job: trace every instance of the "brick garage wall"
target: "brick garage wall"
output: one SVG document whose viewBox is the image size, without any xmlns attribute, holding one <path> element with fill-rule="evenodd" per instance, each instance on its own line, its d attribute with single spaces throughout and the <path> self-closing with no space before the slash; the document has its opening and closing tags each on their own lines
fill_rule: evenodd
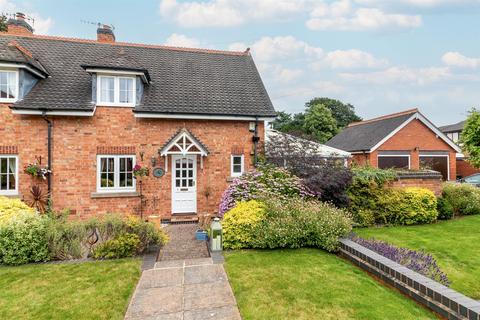
<svg viewBox="0 0 480 320">
<path fill-rule="evenodd" d="M 467 161 L 468 160 L 462 159 L 457 159 L 456 163 L 457 169 L 457 176 L 463 178 L 471 175 L 480 172 L 480 168 L 476 168 Z"/>
<path fill-rule="evenodd" d="M 117 198 L 93 198 L 91 194 L 96 192 L 96 162 L 97 148 L 114 147 L 135 148 L 137 162 L 140 162 L 140 152 L 144 153 L 143 164 L 151 167 L 150 161 L 153 156 L 157 158 L 157 166 L 165 168 L 164 158 L 158 156 L 158 149 L 180 129 L 186 128 L 190 131 L 206 145 L 211 153 L 204 159 L 203 171 L 200 167 L 200 158 L 197 157 L 197 203 L 198 212 L 216 212 L 221 195 L 227 186 L 230 173 L 230 157 L 233 151 L 242 150 L 245 156 L 245 170 L 253 167 L 253 149 L 252 134 L 248 128 L 248 122 L 244 121 L 175 120 L 169 119 L 141 119 L 135 118 L 130 108 L 119 108 L 97 107 L 94 117 L 53 117 L 53 140 L 52 187 L 54 209 L 59 210 L 70 208 L 80 217 L 111 212 L 138 213 L 140 202 L 139 197 Z M 8 107 L 4 104 L 0 109 L 0 120 L 7 125 L 0 128 L 0 146 L 18 146 L 20 170 L 19 188 L 21 194 L 26 194 L 31 184 L 31 178 L 22 172 L 24 165 L 35 161 L 35 156 L 42 156 L 45 165 L 47 160 L 47 126 L 44 120 L 39 117 L 12 115 Z M 145 198 L 144 214 L 158 214 L 168 217 L 171 213 L 171 159 L 169 159 L 166 175 L 160 178 L 150 176 L 143 179 L 143 193 Z M 263 122 L 259 125 L 259 135 L 263 141 L 264 135 Z"/>
<path fill-rule="evenodd" d="M 362 165 L 369 164 L 374 167 L 378 167 L 378 153 L 382 151 L 402 151 L 410 153 L 411 169 L 418 170 L 420 166 L 419 163 L 419 158 L 420 152 L 439 151 L 448 152 L 449 158 L 450 180 L 455 180 L 457 175 L 456 151 L 452 148 L 434 133 L 419 120 L 413 120 L 413 121 L 399 131 L 399 132 L 389 139 L 376 150 L 369 154 L 357 154 L 353 155 L 353 162 Z"/>
</svg>

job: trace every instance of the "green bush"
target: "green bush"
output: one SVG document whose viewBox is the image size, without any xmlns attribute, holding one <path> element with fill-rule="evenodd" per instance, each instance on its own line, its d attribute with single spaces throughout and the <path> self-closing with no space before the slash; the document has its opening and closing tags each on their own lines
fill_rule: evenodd
<svg viewBox="0 0 480 320">
<path fill-rule="evenodd" d="M 437 208 L 437 200 L 433 192 L 429 189 L 414 187 L 409 188 L 385 190 L 384 196 L 380 198 L 378 211 L 383 213 L 381 215 L 386 223 L 406 225 L 431 223 L 436 221 L 438 215 Z"/>
<path fill-rule="evenodd" d="M 469 215 L 480 214 L 480 188 L 467 184 L 457 184 L 447 183 L 443 186 L 442 193 L 442 197 L 450 204 L 455 215 Z"/>
<path fill-rule="evenodd" d="M 50 257 L 47 239 L 47 222 L 48 218 L 26 212 L 20 212 L 8 220 L 3 222 L 0 226 L 0 263 L 10 265 L 16 265 L 34 262 L 48 261 Z"/>
<path fill-rule="evenodd" d="M 255 230 L 257 229 L 258 225 L 265 217 L 265 206 L 257 200 L 251 200 L 246 202 L 239 202 L 236 207 L 226 212 L 224 216 L 222 224 L 223 234 L 223 246 L 227 249 L 234 249 L 247 248 L 251 247 L 255 236 Z"/>
<path fill-rule="evenodd" d="M 299 199 L 287 201 L 283 201 L 276 199 L 268 199 L 266 202 L 266 217 L 259 225 L 255 232 L 254 243 L 254 247 L 259 248 L 288 248 L 315 247 L 324 249 L 328 251 L 337 251 L 339 243 L 339 238 L 346 236 L 351 230 L 351 220 L 346 212 L 341 209 L 337 209 L 333 205 L 313 200 L 305 201 Z"/>
<path fill-rule="evenodd" d="M 107 241 L 95 247 L 93 251 L 93 257 L 96 259 L 102 259 L 122 258 L 135 256 L 138 252 L 140 245 L 140 240 L 139 236 L 135 234 L 125 233 L 113 239 Z"/>
<path fill-rule="evenodd" d="M 48 223 L 47 238 L 51 260 L 65 260 L 85 258 L 88 256 L 90 250 L 86 243 L 88 237 L 92 232 L 88 230 L 84 221 L 69 221 L 65 219 L 50 219 Z"/>
<path fill-rule="evenodd" d="M 439 197 L 438 199 L 437 197 L 437 203 L 438 219 L 445 220 L 452 219 L 454 215 L 453 208 L 451 204 L 444 198 L 443 197 Z"/>
<path fill-rule="evenodd" d="M 0 225 L 8 221 L 12 218 L 21 213 L 24 212 L 33 216 L 36 212 L 35 210 L 27 205 L 19 199 L 13 199 L 1 196 L 0 197 Z"/>
<path fill-rule="evenodd" d="M 334 251 L 338 248 L 339 238 L 344 236 L 351 231 L 351 221 L 346 212 L 329 204 L 312 200 L 308 201 L 297 199 L 286 200 L 268 198 L 259 202 L 254 200 L 240 203 L 225 214 L 223 222 L 224 238 L 224 248 L 229 249 L 252 248 L 284 248 L 317 247 L 330 251 Z"/>
</svg>

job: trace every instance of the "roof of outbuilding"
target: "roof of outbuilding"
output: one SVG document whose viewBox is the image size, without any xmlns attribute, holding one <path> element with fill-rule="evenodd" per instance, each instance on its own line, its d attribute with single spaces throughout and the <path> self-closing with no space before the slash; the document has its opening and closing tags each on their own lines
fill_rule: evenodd
<svg viewBox="0 0 480 320">
<path fill-rule="evenodd" d="M 101 64 L 105 67 L 119 67 L 128 62 L 127 68 L 136 68 L 141 67 L 148 71 L 152 82 L 144 87 L 144 94 L 141 103 L 134 108 L 134 112 L 177 114 L 188 114 L 275 117 L 275 111 L 251 56 L 247 53 L 170 47 L 158 45 L 147 45 L 117 42 L 113 43 L 100 43 L 96 41 L 46 36 L 16 36 L 0 33 L 0 53 L 4 51 L 10 41 L 14 40 L 29 51 L 49 71 L 50 77 L 39 81 L 26 97 L 13 105 L 13 109 L 36 109 L 56 111 L 93 111 L 95 106 L 92 100 L 92 91 L 91 76 L 81 67 Z"/>
<path fill-rule="evenodd" d="M 414 114 L 418 112 L 417 108 L 399 113 L 351 124 L 327 142 L 326 145 L 350 152 L 367 151 L 371 150 L 375 146 Z"/>
<path fill-rule="evenodd" d="M 440 130 L 445 133 L 452 132 L 457 132 L 462 131 L 464 127 L 465 121 L 463 121 L 450 125 L 439 127 Z"/>
</svg>

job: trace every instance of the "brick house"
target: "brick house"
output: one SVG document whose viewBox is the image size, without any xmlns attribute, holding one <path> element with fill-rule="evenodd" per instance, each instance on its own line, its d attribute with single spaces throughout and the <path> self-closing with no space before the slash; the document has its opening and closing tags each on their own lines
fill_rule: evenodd
<svg viewBox="0 0 480 320">
<path fill-rule="evenodd" d="M 395 168 L 417 170 L 424 168 L 432 169 L 441 173 L 444 180 L 456 180 L 456 155 L 461 149 L 416 109 L 409 110 L 351 124 L 325 144 L 352 153 L 352 162 L 362 165 L 368 165 L 381 168 Z"/>
<path fill-rule="evenodd" d="M 460 179 L 480 172 L 480 168 L 474 167 L 468 160 L 468 156 L 460 152 L 457 156 L 457 178 Z M 459 144 L 459 140 L 465 124 L 465 120 L 457 123 L 440 127 L 438 128 L 445 134 L 453 141 L 457 144 Z"/>
<path fill-rule="evenodd" d="M 50 164 L 52 173 L 43 185 L 51 191 L 54 210 L 68 208 L 80 217 L 107 212 L 158 214 L 167 219 L 176 214 L 194 215 L 198 213 L 212 213 L 217 210 L 220 197 L 231 178 L 252 167 L 263 142 L 264 122 L 275 118 L 275 111 L 249 52 L 233 52 L 117 42 L 112 30 L 107 26 L 98 27 L 96 40 L 89 40 L 35 35 L 22 14 L 7 22 L 9 32 L 0 34 L 0 195 L 23 197 L 28 194 L 34 179 L 25 173 L 23 168 L 30 163 Z M 150 167 L 150 175 L 139 180 L 132 177 L 135 164 Z"/>
</svg>

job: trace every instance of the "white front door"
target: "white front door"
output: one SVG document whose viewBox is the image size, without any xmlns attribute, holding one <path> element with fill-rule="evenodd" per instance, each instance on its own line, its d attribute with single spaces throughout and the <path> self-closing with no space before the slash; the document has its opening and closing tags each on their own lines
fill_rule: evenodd
<svg viewBox="0 0 480 320">
<path fill-rule="evenodd" d="M 184 156 L 178 155 L 172 155 L 172 213 L 196 213 L 197 209 L 196 172 L 196 155 L 188 155 Z"/>
</svg>

